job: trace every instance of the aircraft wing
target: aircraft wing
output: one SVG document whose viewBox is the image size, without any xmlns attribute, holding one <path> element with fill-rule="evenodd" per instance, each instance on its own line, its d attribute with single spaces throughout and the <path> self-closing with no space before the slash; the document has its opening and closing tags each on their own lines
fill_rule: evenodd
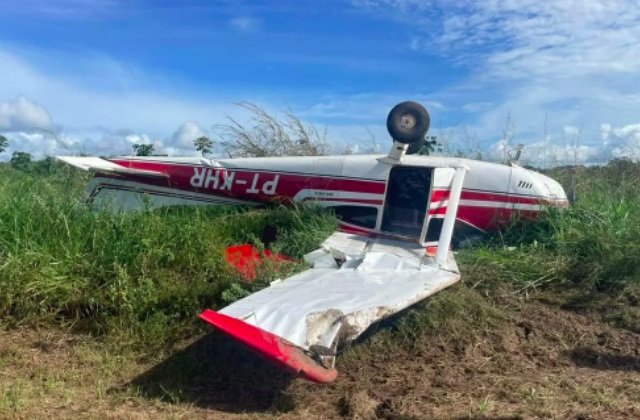
<svg viewBox="0 0 640 420">
<path fill-rule="evenodd" d="M 286 279 L 274 282 L 268 287 L 218 311 L 206 310 L 200 315 L 202 319 L 290 370 L 316 382 L 332 382 L 337 375 L 334 365 L 337 348 L 341 342 L 355 339 L 371 325 L 412 305 L 457 282 L 460 276 L 451 252 L 443 263 L 425 254 L 425 249 L 417 244 L 343 233 L 335 233 L 323 243 L 321 248 L 304 257 L 313 267 Z"/>
<path fill-rule="evenodd" d="M 57 159 L 66 163 L 84 170 L 110 174 L 129 174 L 167 178 L 167 174 L 161 172 L 129 168 L 125 167 L 102 158 L 96 157 L 61 156 L 56 156 Z"/>
</svg>

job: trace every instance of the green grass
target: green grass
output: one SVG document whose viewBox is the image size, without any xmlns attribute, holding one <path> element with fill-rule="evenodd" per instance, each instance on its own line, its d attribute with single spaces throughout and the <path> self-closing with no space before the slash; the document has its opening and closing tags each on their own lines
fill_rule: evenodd
<svg viewBox="0 0 640 420">
<path fill-rule="evenodd" d="M 217 308 L 264 285 L 271 279 L 285 274 L 268 267 L 257 284 L 247 284 L 225 263 L 223 254 L 225 246 L 246 242 L 258 244 L 261 231 L 268 223 L 279 226 L 279 237 L 274 249 L 296 258 L 315 248 L 337 226 L 333 215 L 316 209 L 275 207 L 267 209 L 212 207 L 188 207 L 124 214 L 91 211 L 84 203 L 83 190 L 88 178 L 77 171 L 54 165 L 28 173 L 0 164 L 0 313 L 5 324 L 44 324 L 63 327 L 107 337 L 117 336 L 119 342 L 135 347 L 143 344 L 150 352 L 194 334 L 201 326 L 194 316 L 204 308 Z M 457 255 L 464 282 L 463 288 L 444 293 L 406 312 L 397 320 L 391 336 L 411 348 L 423 336 L 441 330 L 464 336 L 464 325 L 456 319 L 474 319 L 470 326 L 490 327 L 501 311 L 488 298 L 502 288 L 521 296 L 537 291 L 571 289 L 583 295 L 605 294 L 600 307 L 608 321 L 635 330 L 640 329 L 640 299 L 635 299 L 640 281 L 640 196 L 637 191 L 640 180 L 640 165 L 621 160 L 604 167 L 554 169 L 550 175 L 560 180 L 576 199 L 569 210 L 551 210 L 535 223 L 522 222 Z M 300 270 L 301 264 L 291 264 L 285 270 Z"/>
<path fill-rule="evenodd" d="M 502 234 L 479 247 L 461 253 L 460 262 L 475 268 L 488 266 L 496 279 L 509 282 L 526 289 L 534 288 L 544 285 L 564 283 L 579 286 L 587 290 L 618 291 L 630 284 L 640 282 L 640 218 L 640 195 L 638 189 L 640 178 L 640 165 L 630 163 L 623 165 L 619 162 L 614 162 L 607 167 L 579 168 L 578 173 L 573 169 L 556 169 L 551 175 L 574 187 L 575 199 L 570 208 L 562 210 L 551 209 L 539 220 L 533 223 L 519 222 Z"/>
<path fill-rule="evenodd" d="M 616 326 L 636 331 L 640 330 L 640 242 L 640 195 L 637 190 L 640 183 L 640 164 L 627 161 L 615 161 L 603 167 L 558 168 L 550 171 L 550 175 L 561 182 L 574 200 L 568 209 L 550 209 L 537 221 L 517 221 L 509 228 L 472 248 L 462 250 L 457 258 L 465 284 L 491 300 L 506 293 L 515 298 L 534 297 L 550 304 L 577 311 L 599 314 L 602 319 Z"/>
<path fill-rule="evenodd" d="M 76 172 L 60 168 L 46 177 L 0 167 L 0 313 L 9 324 L 40 323 L 53 324 L 102 335 L 116 334 L 130 339 L 131 344 L 153 343 L 160 346 L 192 333 L 200 324 L 195 317 L 202 309 L 218 307 L 240 290 L 257 288 L 264 284 L 248 285 L 225 263 L 223 253 L 226 246 L 241 243 L 256 243 L 264 226 L 271 223 L 279 225 L 279 236 L 274 248 L 296 258 L 316 248 L 335 227 L 335 219 L 329 214 L 312 209 L 277 207 L 259 210 L 247 208 L 189 207 L 121 214 L 91 211 L 84 203 L 83 190 L 86 180 Z M 267 271 L 265 281 L 279 274 Z M 293 263 L 289 269 L 299 268 Z"/>
<path fill-rule="evenodd" d="M 602 319 L 618 327 L 640 332 L 640 211 L 640 164 L 623 161 L 615 161 L 604 167 L 559 168 L 551 171 L 550 175 L 562 182 L 566 189 L 575 195 L 575 200 L 568 209 L 550 209 L 536 221 L 514 221 L 513 225 L 498 234 L 490 236 L 473 247 L 460 250 L 456 258 L 460 268 L 463 284 L 444 291 L 407 311 L 393 322 L 393 328 L 385 330 L 371 342 L 386 348 L 419 349 L 424 338 L 437 335 L 446 339 L 466 341 L 495 327 L 503 317 L 504 306 L 529 297 L 543 300 L 549 304 L 583 312 L 600 314 Z"/>
</svg>

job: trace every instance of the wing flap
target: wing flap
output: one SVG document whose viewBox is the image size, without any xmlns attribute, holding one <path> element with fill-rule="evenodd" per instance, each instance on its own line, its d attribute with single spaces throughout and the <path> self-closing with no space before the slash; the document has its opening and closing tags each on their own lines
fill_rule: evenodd
<svg viewBox="0 0 640 420">
<path fill-rule="evenodd" d="M 138 175 L 167 178 L 168 174 L 160 172 L 130 168 L 125 167 L 102 158 L 96 157 L 61 156 L 56 156 L 57 159 L 78 168 L 88 171 L 100 172 L 102 173 Z"/>
</svg>

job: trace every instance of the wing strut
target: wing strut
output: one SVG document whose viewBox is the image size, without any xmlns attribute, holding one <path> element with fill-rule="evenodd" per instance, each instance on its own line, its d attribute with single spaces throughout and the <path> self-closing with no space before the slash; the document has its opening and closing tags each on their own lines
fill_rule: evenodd
<svg viewBox="0 0 640 420">
<path fill-rule="evenodd" d="M 444 221 L 439 239 L 436 257 L 437 262 L 442 266 L 446 264 L 454 227 L 459 205 L 463 183 L 466 173 L 466 168 L 462 167 L 458 167 L 455 171 Z"/>
</svg>

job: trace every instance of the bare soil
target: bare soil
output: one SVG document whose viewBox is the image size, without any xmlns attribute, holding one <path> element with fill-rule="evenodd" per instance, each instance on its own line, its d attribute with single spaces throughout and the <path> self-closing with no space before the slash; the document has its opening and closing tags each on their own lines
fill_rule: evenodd
<svg viewBox="0 0 640 420">
<path fill-rule="evenodd" d="M 388 331 L 379 331 L 346 350 L 338 360 L 339 378 L 335 383 L 322 386 L 292 378 L 215 332 L 200 338 L 157 363 L 111 353 L 107 344 L 76 334 L 31 328 L 0 330 L 0 418 L 128 418 L 132 419 L 165 418 L 244 418 L 463 419 L 474 418 L 489 419 L 552 418 L 599 419 L 640 418 L 640 335 L 602 322 L 595 314 L 581 314 L 536 300 L 516 301 L 505 304 L 503 318 L 492 328 L 467 335 L 433 334 L 426 337 L 413 349 L 390 345 Z"/>
</svg>

